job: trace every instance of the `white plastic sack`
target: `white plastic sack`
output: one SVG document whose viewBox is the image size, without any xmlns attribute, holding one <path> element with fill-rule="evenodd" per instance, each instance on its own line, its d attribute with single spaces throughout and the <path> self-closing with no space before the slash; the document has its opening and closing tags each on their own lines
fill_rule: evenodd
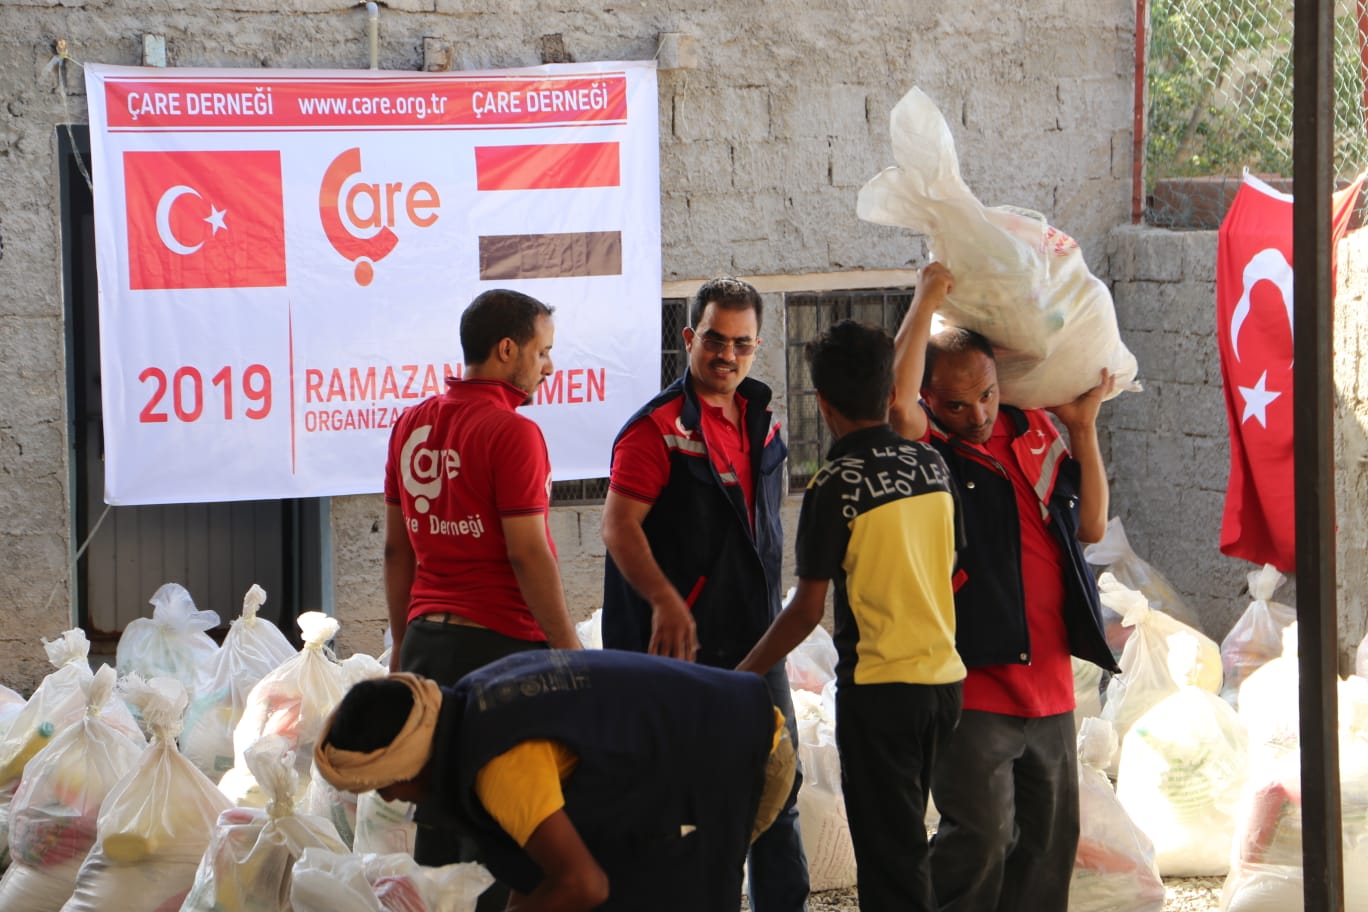
<svg viewBox="0 0 1368 912">
<path fill-rule="evenodd" d="M 786 658 L 786 670 L 790 685 L 794 690 L 803 690 L 820 694 L 825 686 L 834 679 L 838 656 L 831 635 L 819 624 Z"/>
<path fill-rule="evenodd" d="M 1071 656 L 1076 707 L 1074 711 L 1076 732 L 1081 732 L 1084 720 L 1100 716 L 1102 711 L 1101 682 L 1103 670 L 1094 664 Z"/>
<path fill-rule="evenodd" d="M 1174 672 L 1186 666 L 1183 686 L 1142 715 L 1123 738 L 1117 783 L 1117 797 L 1131 817 L 1153 842 L 1159 871 L 1164 876 L 1224 876 L 1229 868 L 1238 805 L 1247 770 L 1247 736 L 1242 722 L 1227 702 L 1192 683 L 1197 645 L 1189 637 L 1175 637 L 1173 647 Z"/>
<path fill-rule="evenodd" d="M 1108 685 L 1101 715 L 1115 726 L 1122 739 L 1137 718 L 1179 686 L 1167 669 L 1171 641 L 1190 641 L 1198 645 L 1194 672 L 1196 685 L 1214 694 L 1220 690 L 1222 677 L 1219 648 L 1214 642 L 1199 632 L 1152 608 L 1143 594 L 1121 584 L 1107 571 L 1098 580 L 1099 593 L 1103 603 L 1122 616 L 1124 625 L 1136 628 L 1124 646 L 1119 662 L 1122 672 L 1112 678 Z"/>
<path fill-rule="evenodd" d="M 1111 725 L 1103 719 L 1089 717 L 1082 720 L 1078 736 L 1080 835 L 1068 902 L 1069 912 L 1160 912 L 1164 903 L 1164 889 L 1157 865 L 1152 842 L 1135 824 L 1120 803 L 1104 770 L 1111 765 L 1117 749 L 1117 736 Z"/>
<path fill-rule="evenodd" d="M 839 754 L 835 739 L 834 701 L 808 691 L 794 689 L 792 693 L 798 732 L 798 754 L 804 778 L 797 799 L 801 836 L 808 863 L 810 883 L 813 892 L 850 887 L 856 885 L 856 867 L 841 786 Z"/>
<path fill-rule="evenodd" d="M 246 760 L 251 773 L 269 797 L 267 809 L 231 808 L 220 813 L 208 848 L 200 861 L 193 886 L 180 912 L 289 912 L 293 865 L 306 849 L 314 847 L 342 853 L 347 851 L 330 821 L 317 817 L 293 813 L 296 774 L 286 755 L 288 746 L 282 738 L 268 735 L 247 751 Z"/>
<path fill-rule="evenodd" d="M 308 780 L 298 795 L 297 806 L 301 813 L 327 820 L 331 823 L 347 850 L 351 850 L 354 843 L 358 809 L 358 796 L 353 793 L 335 788 L 322 777 L 315 766 L 311 765 Z"/>
<path fill-rule="evenodd" d="M 1294 622 L 1282 631 L 1283 650 L 1281 655 L 1254 670 L 1240 685 L 1236 703 L 1240 717 L 1245 724 L 1253 753 L 1266 752 L 1276 757 L 1290 750 L 1296 751 L 1300 742 L 1299 713 L 1299 667 L 1297 647 L 1298 625 Z"/>
<path fill-rule="evenodd" d="M 1271 601 L 1272 595 L 1285 578 L 1273 565 L 1267 564 L 1259 570 L 1247 573 L 1251 603 L 1223 640 L 1220 648 L 1224 673 L 1224 681 L 1221 696 L 1236 707 L 1240 685 L 1253 671 L 1282 654 L 1282 632 L 1297 619 L 1295 609 L 1283 604 Z"/>
<path fill-rule="evenodd" d="M 19 693 L 4 685 L 0 685 L 0 740 L 4 739 L 14 718 L 18 715 L 27 701 Z"/>
<path fill-rule="evenodd" d="M 582 648 L 589 649 L 602 649 L 602 609 L 600 608 L 594 611 L 589 618 L 576 624 L 575 627 L 577 636 Z"/>
<path fill-rule="evenodd" d="M 421 867 L 406 854 L 368 855 L 340 854 L 312 848 L 306 850 L 295 865 L 290 898 L 294 912 L 473 912 L 479 896 L 494 880 L 487 870 L 475 863 L 459 863 L 436 868 Z"/>
<path fill-rule="evenodd" d="M 1075 240 L 1047 224 L 1041 214 L 1011 207 L 984 207 L 961 180 L 954 142 L 944 118 L 929 97 L 915 87 L 894 106 L 890 120 L 895 167 L 887 168 L 868 182 L 858 194 L 857 215 L 868 222 L 904 227 L 928 236 L 932 256 L 950 268 L 955 277 L 954 289 L 939 312 L 947 323 L 979 331 L 995 345 L 1002 401 L 1026 408 L 1051 406 L 1069 402 L 1095 385 L 1104 367 L 1116 376 L 1119 389 L 1135 389 L 1136 360 L 1121 342 L 1111 297 L 1105 285 L 1090 273 Z"/>
<path fill-rule="evenodd" d="M 220 617 L 214 611 L 198 611 L 187 589 L 176 583 L 166 583 L 155 592 L 148 602 L 154 606 L 152 618 L 139 618 L 129 622 L 120 636 L 116 649 L 116 664 L 119 675 L 137 674 L 145 680 L 161 676 L 171 677 L 180 681 L 192 699 L 202 692 L 214 667 L 219 645 L 205 632 L 218 626 Z"/>
<path fill-rule="evenodd" d="M 12 720 L 4 740 L 0 742 L 0 870 L 8 865 L 9 806 L 27 762 L 59 733 L 84 718 L 87 706 L 87 691 L 93 676 L 88 660 L 89 643 L 82 629 L 70 629 L 52 641 L 42 640 L 47 657 L 55 670 L 45 677 L 26 704 Z M 130 711 L 118 697 L 111 694 L 100 708 L 100 714 L 108 724 L 141 742 L 142 735 Z"/>
<path fill-rule="evenodd" d="M 230 804 L 210 780 L 177 750 L 175 741 L 188 700 L 182 684 L 167 676 L 144 681 L 134 673 L 121 680 L 124 698 L 138 710 L 151 735 L 151 742 L 139 758 L 136 766 L 111 789 L 102 807 L 97 824 L 97 840 L 80 869 L 74 893 L 63 908 L 63 912 L 101 912 L 118 908 L 121 912 L 165 912 L 179 908 L 193 883 L 199 860 L 207 846 L 215 820 Z"/>
<path fill-rule="evenodd" d="M 1264 745 L 1262 750 L 1251 750 L 1250 773 L 1242 798 L 1233 861 L 1222 891 L 1221 909 L 1239 912 L 1302 912 L 1303 892 L 1300 757 L 1296 740 L 1288 744 Z M 1339 685 L 1340 723 L 1339 738 L 1344 877 L 1344 908 L 1350 912 L 1368 912 L 1368 730 L 1364 723 L 1368 715 L 1368 681 L 1353 676 Z M 1251 675 L 1250 682 L 1266 674 L 1273 662 Z"/>
<path fill-rule="evenodd" d="M 29 761 L 10 807 L 9 833 L 13 864 L 0 882 L 0 909 L 21 909 L 27 912 L 56 912 L 73 892 L 79 868 L 95 840 L 97 820 L 101 805 L 116 782 L 132 769 L 144 747 L 141 735 L 120 731 L 103 719 L 100 712 L 112 697 L 116 677 L 113 667 L 102 667 L 86 685 L 87 705 L 85 718 L 61 731 Z"/>
<path fill-rule="evenodd" d="M 356 817 L 353 850 L 357 855 L 372 854 L 413 853 L 416 833 L 416 824 L 414 820 L 415 805 L 402 801 L 387 802 L 375 791 L 368 791 L 357 796 Z"/>
<path fill-rule="evenodd" d="M 1202 630 L 1199 620 L 1164 575 L 1136 553 L 1129 542 L 1120 517 L 1113 517 L 1108 522 L 1102 539 L 1085 547 L 1084 556 L 1088 563 L 1110 573 L 1115 580 L 1126 587 L 1140 592 L 1146 597 L 1151 608 L 1162 612 L 1197 631 Z M 1121 616 L 1104 604 L 1103 615 L 1107 641 L 1114 654 L 1119 655 L 1132 629 L 1121 624 Z"/>
<path fill-rule="evenodd" d="M 244 597 L 242 615 L 233 621 L 220 649 L 215 656 L 215 664 L 201 693 L 192 699 L 180 740 L 181 750 L 199 769 L 212 779 L 217 780 L 233 765 L 233 730 L 242 717 L 251 688 L 262 678 L 297 653 L 277 625 L 258 617 L 259 608 L 266 602 L 266 592 L 254 583 Z"/>
<path fill-rule="evenodd" d="M 307 612 L 298 618 L 304 645 L 302 650 L 259 681 L 251 690 L 241 719 L 234 730 L 234 768 L 225 773 L 220 785 L 235 803 L 264 806 L 265 800 L 258 794 L 252 798 L 254 781 L 245 763 L 245 751 L 264 735 L 281 735 L 288 742 L 301 783 L 298 798 L 302 799 L 311 764 L 314 745 L 328 716 L 349 687 L 346 673 L 324 648 L 340 628 L 337 620 L 318 612 Z"/>
</svg>

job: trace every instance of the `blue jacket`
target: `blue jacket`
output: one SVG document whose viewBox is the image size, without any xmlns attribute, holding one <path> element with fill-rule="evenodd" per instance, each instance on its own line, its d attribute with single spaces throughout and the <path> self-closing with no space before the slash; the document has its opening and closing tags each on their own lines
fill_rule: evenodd
<svg viewBox="0 0 1368 912">
<path fill-rule="evenodd" d="M 526 894 L 543 878 L 540 869 L 482 807 L 475 795 L 476 774 L 488 761 L 525 740 L 550 739 L 563 743 L 578 756 L 578 764 L 562 785 L 567 815 L 609 879 L 610 897 L 603 910 L 702 912 L 736 909 L 741 891 L 741 874 L 775 730 L 774 710 L 764 681 L 757 676 L 612 650 L 573 651 L 539 650 L 514 654 L 475 671 L 445 691 L 433 746 L 433 791 L 422 801 L 420 820 L 439 823 L 444 816 L 474 836 L 495 878 Z"/>
<path fill-rule="evenodd" d="M 701 425 L 701 409 L 687 372 L 644 406 L 624 425 L 623 432 L 638 421 L 652 421 L 669 452 L 670 480 L 646 516 L 643 527 L 655 559 L 670 582 L 691 605 L 700 645 L 697 662 L 730 669 L 743 659 L 780 610 L 783 541 L 779 511 L 785 494 L 783 466 L 788 452 L 768 407 L 772 393 L 766 385 L 749 378 L 742 380 L 737 393 L 747 401 L 745 431 L 749 437 L 755 513 L 753 533 L 741 489 L 735 484 L 725 484 L 709 457 Z M 610 556 L 606 557 L 602 628 L 605 647 L 645 652 L 651 637 L 651 607 L 629 584 Z"/>
<path fill-rule="evenodd" d="M 958 650 L 967 667 L 1029 663 L 1031 654 L 1022 583 L 1020 525 L 1012 482 L 990 456 L 943 431 L 931 416 L 930 442 L 941 452 L 955 480 L 962 510 L 967 547 L 959 551 L 959 569 L 956 575 L 956 637 Z M 1022 465 L 1049 515 L 1049 527 L 1061 546 L 1067 562 L 1063 569 L 1065 587 L 1064 617 L 1071 654 L 1113 672 L 1119 671 L 1105 640 L 1098 590 L 1077 536 L 1080 468 L 1063 447 L 1063 442 L 1043 411 L 1027 412 L 1002 404 L 997 421 L 1011 421 L 1018 442 L 1026 433 L 1040 433 L 1041 459 L 1034 469 Z"/>
</svg>

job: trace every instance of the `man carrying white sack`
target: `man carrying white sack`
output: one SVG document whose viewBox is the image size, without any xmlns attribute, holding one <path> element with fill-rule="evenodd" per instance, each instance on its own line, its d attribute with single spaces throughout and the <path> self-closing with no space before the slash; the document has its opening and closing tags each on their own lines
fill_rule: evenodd
<svg viewBox="0 0 1368 912">
<path fill-rule="evenodd" d="M 405 672 L 359 683 L 343 698 L 315 748 L 315 761 L 322 776 L 336 787 L 356 792 L 377 788 L 384 799 L 416 801 L 419 818 L 439 818 L 472 833 L 492 874 L 513 889 L 508 908 L 514 912 L 601 910 L 680 912 L 735 912 L 741 903 L 742 866 L 748 846 L 777 817 L 792 786 L 796 761 L 792 743 L 761 677 L 628 652 L 550 650 L 519 653 L 486 665 L 447 689 Z"/>
<path fill-rule="evenodd" d="M 1101 402 L 1112 392 L 1114 378 L 1104 369 L 1099 384 L 1075 400 L 1049 409 L 1067 428 L 1072 455 L 1044 409 L 1021 410 L 1000 402 L 995 357 L 991 344 L 979 334 L 954 327 L 931 337 L 931 318 L 954 285 L 949 269 L 935 262 L 922 269 L 915 298 L 896 337 L 894 429 L 909 439 L 929 441 L 943 455 L 959 493 L 968 545 L 960 552 L 955 581 L 957 647 L 967 667 L 961 719 L 932 772 L 932 792 L 942 820 L 931 847 L 932 882 L 941 912 L 989 912 L 1014 909 L 1065 912 L 1079 833 L 1072 655 L 1118 672 L 1104 636 L 1097 590 L 1082 554 L 1082 543 L 1099 540 L 1106 528 L 1108 487 L 1094 426 Z"/>
</svg>

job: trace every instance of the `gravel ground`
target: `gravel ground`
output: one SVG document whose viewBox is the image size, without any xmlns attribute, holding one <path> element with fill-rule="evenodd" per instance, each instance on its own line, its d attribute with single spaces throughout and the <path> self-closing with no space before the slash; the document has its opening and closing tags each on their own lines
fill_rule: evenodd
<svg viewBox="0 0 1368 912">
<path fill-rule="evenodd" d="M 1219 908 L 1219 900 L 1224 879 L 1220 877 L 1202 878 L 1171 878 L 1165 880 L 1165 897 L 1164 912 L 1213 912 Z M 854 889 L 828 891 L 811 895 L 809 905 L 810 912 L 858 912 L 858 900 Z M 743 900 L 743 910 L 749 910 L 748 904 Z"/>
</svg>

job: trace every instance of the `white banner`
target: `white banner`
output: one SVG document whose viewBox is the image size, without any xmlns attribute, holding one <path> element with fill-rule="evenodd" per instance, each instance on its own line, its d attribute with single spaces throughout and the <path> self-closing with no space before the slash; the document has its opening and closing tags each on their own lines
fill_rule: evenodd
<svg viewBox="0 0 1368 912">
<path fill-rule="evenodd" d="M 660 247 L 657 82 L 652 62 L 612 62 L 450 74 L 338 71 L 150 69 L 87 65 L 94 174 L 107 501 L 113 505 L 327 496 L 381 491 L 388 430 L 404 408 L 444 390 L 444 376 L 462 373 L 458 323 L 465 307 L 481 291 L 507 286 L 555 307 L 554 373 L 524 412 L 543 427 L 557 480 L 607 475 L 612 438 L 628 416 L 660 388 Z"/>
</svg>

